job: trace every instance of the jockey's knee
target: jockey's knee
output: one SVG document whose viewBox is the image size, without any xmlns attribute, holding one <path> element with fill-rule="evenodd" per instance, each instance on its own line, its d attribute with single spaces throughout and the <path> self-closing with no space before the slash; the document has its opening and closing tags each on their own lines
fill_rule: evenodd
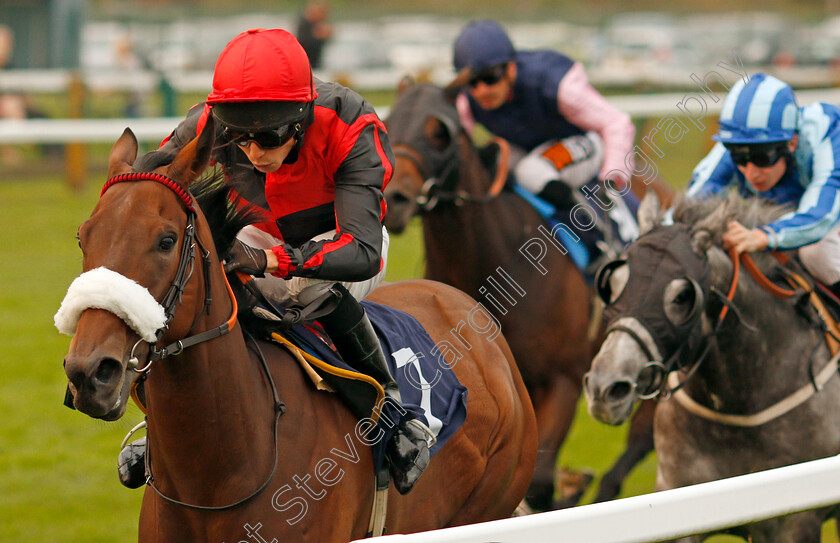
<svg viewBox="0 0 840 543">
<path fill-rule="evenodd" d="M 800 259 L 804 267 L 817 279 L 827 285 L 831 285 L 840 282 L 840 244 L 830 242 L 825 238 L 817 243 L 802 247 L 798 251 Z"/>
</svg>

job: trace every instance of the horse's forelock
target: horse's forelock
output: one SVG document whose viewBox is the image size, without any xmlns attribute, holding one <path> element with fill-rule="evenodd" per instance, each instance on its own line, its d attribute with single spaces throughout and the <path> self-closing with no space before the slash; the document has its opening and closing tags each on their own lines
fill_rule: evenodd
<svg viewBox="0 0 840 543">
<path fill-rule="evenodd" d="M 689 225 L 695 237 L 707 234 L 711 239 L 706 252 L 712 272 L 712 283 L 719 288 L 728 287 L 732 277 L 732 263 L 727 253 L 723 248 L 722 238 L 730 221 L 736 220 L 748 228 L 754 228 L 771 222 L 790 210 L 789 206 L 780 206 L 758 198 L 745 198 L 734 190 L 725 195 L 715 196 L 700 200 L 683 199 L 675 205 L 673 216 L 675 222 Z M 767 273 L 778 265 L 778 261 L 763 253 L 757 253 L 752 256 L 758 267 Z"/>
</svg>

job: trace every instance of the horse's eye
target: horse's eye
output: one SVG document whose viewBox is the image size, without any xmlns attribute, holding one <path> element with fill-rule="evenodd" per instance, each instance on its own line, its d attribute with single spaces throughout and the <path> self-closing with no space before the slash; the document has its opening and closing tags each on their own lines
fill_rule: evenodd
<svg viewBox="0 0 840 543">
<path fill-rule="evenodd" d="M 175 245 L 176 241 L 175 237 L 171 235 L 168 235 L 161 238 L 158 245 L 159 250 L 163 252 L 170 252 Z"/>
<path fill-rule="evenodd" d="M 446 125 L 438 119 L 433 117 L 427 119 L 424 129 L 426 136 L 429 141 L 434 147 L 440 151 L 443 151 L 451 145 L 453 137 Z"/>
<path fill-rule="evenodd" d="M 77 233 L 75 237 L 77 241 L 77 243 L 80 249 L 81 249 L 81 242 L 79 234 Z"/>
<path fill-rule="evenodd" d="M 702 308 L 703 302 L 703 294 L 701 289 L 697 283 L 687 278 L 679 278 L 671 281 L 665 288 L 663 299 L 665 315 L 672 324 L 680 326 L 693 321 Z"/>
<path fill-rule="evenodd" d="M 688 289 L 684 289 L 677 294 L 672 301 L 672 303 L 678 304 L 682 305 L 691 302 L 693 297 L 693 291 Z"/>
</svg>

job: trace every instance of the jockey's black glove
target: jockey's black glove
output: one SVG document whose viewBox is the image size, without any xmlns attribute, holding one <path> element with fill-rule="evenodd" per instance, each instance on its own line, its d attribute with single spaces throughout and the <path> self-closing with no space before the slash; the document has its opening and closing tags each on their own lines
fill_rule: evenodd
<svg viewBox="0 0 840 543">
<path fill-rule="evenodd" d="M 236 239 L 226 260 L 224 268 L 226 273 L 230 273 L 236 271 L 240 271 L 249 275 L 261 278 L 265 276 L 265 271 L 267 267 L 267 257 L 264 250 L 252 247 Z"/>
</svg>

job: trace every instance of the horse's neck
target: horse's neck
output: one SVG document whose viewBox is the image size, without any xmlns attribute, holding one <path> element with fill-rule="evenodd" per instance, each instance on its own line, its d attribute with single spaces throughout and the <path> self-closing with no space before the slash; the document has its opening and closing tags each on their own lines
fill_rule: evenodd
<svg viewBox="0 0 840 543">
<path fill-rule="evenodd" d="M 230 484 L 231 475 L 240 471 L 245 484 L 256 484 L 252 479 L 262 477 L 271 466 L 271 451 L 264 446 L 273 441 L 273 396 L 260 363 L 250 356 L 238 322 L 229 333 L 186 349 L 183 354 L 154 362 L 146 386 L 149 432 L 153 474 L 159 480 L 190 480 L 189 488 L 214 489 L 220 484 Z M 211 310 L 190 334 L 195 334 L 218 326 L 229 318 L 232 308 L 221 273 L 214 273 Z M 212 469 L 213 466 L 225 466 L 225 469 Z M 199 491 L 193 499 L 203 494 Z"/>
<path fill-rule="evenodd" d="M 499 260 L 494 255 L 510 256 L 510 249 L 504 242 L 503 220 L 498 212 L 500 202 L 496 200 L 487 202 L 475 202 L 457 206 L 449 202 L 442 203 L 424 216 L 423 225 L 427 260 L 426 277 L 463 287 L 463 283 L 479 283 L 487 277 L 484 268 Z M 490 174 L 481 162 L 476 149 L 465 135 L 461 135 L 458 169 L 452 174 L 457 176 L 453 189 L 467 192 L 472 198 L 482 198 L 488 193 L 491 182 Z M 457 259 L 463 255 L 484 255 L 481 262 L 458 265 Z"/>
<path fill-rule="evenodd" d="M 741 319 L 731 310 L 707 360 L 703 362 L 698 373 L 698 385 L 693 392 L 717 397 L 717 401 L 732 405 L 749 407 L 752 399 L 765 408 L 767 399 L 773 397 L 773 391 L 779 391 L 776 397 L 784 396 L 807 382 L 810 359 L 823 340 L 815 328 L 794 309 L 790 300 L 779 300 L 754 284 L 746 285 L 742 284 L 732 302 L 741 314 Z M 817 371 L 820 367 L 818 361 L 814 361 Z"/>
</svg>

